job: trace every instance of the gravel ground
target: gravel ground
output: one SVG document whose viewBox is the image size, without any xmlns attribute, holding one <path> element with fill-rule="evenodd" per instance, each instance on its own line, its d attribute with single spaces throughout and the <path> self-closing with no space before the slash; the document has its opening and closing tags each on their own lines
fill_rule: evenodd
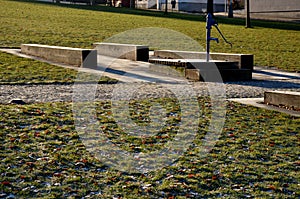
<svg viewBox="0 0 300 199">
<path fill-rule="evenodd" d="M 125 96 L 131 98 L 167 97 L 173 94 L 168 89 L 169 85 L 156 83 L 134 83 L 128 84 L 123 83 L 119 84 L 99 84 L 97 87 L 96 92 L 93 91 L 95 85 L 81 84 L 76 84 L 76 88 L 73 84 L 24 85 L 0 85 L 0 104 L 7 104 L 11 100 L 17 98 L 21 99 L 27 103 L 57 102 L 64 101 L 71 102 L 73 97 L 74 89 L 80 93 L 81 97 L 86 98 L 90 95 L 94 100 L 94 93 L 96 93 L 95 98 L 98 100 L 106 100 L 114 98 L 120 98 Z M 172 88 L 175 89 L 180 90 L 180 94 L 190 96 L 192 91 L 196 93 L 197 96 L 208 96 L 209 94 L 208 89 L 217 89 L 211 92 L 221 92 L 217 90 L 222 88 L 226 89 L 226 98 L 248 98 L 263 97 L 264 92 L 270 90 L 287 90 L 300 92 L 300 79 L 295 80 L 290 80 L 262 81 L 240 82 L 235 82 L 218 85 L 214 83 L 193 82 L 187 85 L 174 84 Z M 80 96 L 77 93 L 76 96 Z"/>
</svg>

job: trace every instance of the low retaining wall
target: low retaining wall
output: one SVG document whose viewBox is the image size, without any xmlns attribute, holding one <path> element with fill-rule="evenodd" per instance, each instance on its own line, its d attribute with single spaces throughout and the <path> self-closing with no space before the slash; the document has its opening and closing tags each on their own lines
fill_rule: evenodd
<svg viewBox="0 0 300 199">
<path fill-rule="evenodd" d="M 238 62 L 238 67 L 241 69 L 248 69 L 253 70 L 254 60 L 254 56 L 250 54 L 239 54 L 219 53 L 210 53 L 210 55 L 211 59 L 216 60 L 223 60 L 233 62 Z M 165 50 L 155 50 L 154 52 L 154 56 L 169 59 L 206 59 L 206 54 L 205 52 L 185 51 Z"/>
<path fill-rule="evenodd" d="M 109 43 L 95 43 L 93 44 L 99 55 L 103 55 L 118 58 L 124 59 L 128 59 L 134 61 L 143 61 L 148 62 L 149 58 L 149 48 L 148 46 L 138 45 L 129 44 Z"/>
<path fill-rule="evenodd" d="M 79 67 L 92 68 L 96 68 L 97 66 L 97 51 L 95 50 L 89 49 L 73 48 L 57 46 L 53 46 L 36 44 L 22 44 L 21 47 L 21 53 L 38 57 L 45 59 L 49 61 L 66 64 Z"/>
</svg>

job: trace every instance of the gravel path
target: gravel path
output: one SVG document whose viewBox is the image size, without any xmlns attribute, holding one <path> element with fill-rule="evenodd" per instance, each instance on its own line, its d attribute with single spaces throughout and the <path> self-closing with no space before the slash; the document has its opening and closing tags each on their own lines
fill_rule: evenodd
<svg viewBox="0 0 300 199">
<path fill-rule="evenodd" d="M 65 101 L 70 102 L 72 101 L 74 86 L 73 84 L 56 84 L 40 85 L 0 85 L 0 104 L 7 104 L 12 99 L 19 98 L 28 103 L 56 102 Z M 222 84 L 226 90 L 226 98 L 246 98 L 263 97 L 264 92 L 268 90 L 288 90 L 300 92 L 300 80 L 290 80 L 288 81 L 284 80 L 280 81 L 276 80 L 277 81 L 262 81 L 240 82 L 235 82 Z M 97 86 L 96 97 L 97 100 L 105 100 L 118 97 L 118 94 L 123 95 L 119 91 L 129 94 L 131 98 L 163 97 L 170 96 L 170 91 L 168 91 L 166 84 L 144 83 L 129 84 L 123 83 L 118 84 L 101 84 Z M 208 87 L 216 89 L 216 84 L 212 83 L 193 82 L 183 88 L 187 88 L 180 92 L 187 97 L 192 89 L 198 96 L 209 96 Z M 83 91 L 83 95 L 93 94 L 92 85 L 79 84 L 76 88 L 78 90 Z M 171 85 L 178 89 L 182 89 L 181 85 Z"/>
</svg>

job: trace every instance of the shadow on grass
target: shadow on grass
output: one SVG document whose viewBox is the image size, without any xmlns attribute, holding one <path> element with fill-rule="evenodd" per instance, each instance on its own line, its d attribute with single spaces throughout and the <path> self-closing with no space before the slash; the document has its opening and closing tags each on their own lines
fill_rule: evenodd
<svg viewBox="0 0 300 199">
<path fill-rule="evenodd" d="M 258 87 L 268 89 L 300 89 L 300 84 L 296 82 L 288 82 L 277 80 L 252 80 L 254 81 L 236 82 L 226 82 L 226 84 L 237 85 L 241 85 L 254 87 Z"/>
<path fill-rule="evenodd" d="M 296 73 L 295 75 L 291 75 L 276 73 L 268 71 L 254 70 L 254 73 L 267 75 L 270 76 L 280 77 L 284 78 L 295 79 L 300 80 L 300 75 L 299 75 Z"/>
<path fill-rule="evenodd" d="M 57 4 L 50 2 L 45 2 L 30 0 L 14 0 L 14 1 L 34 3 L 37 4 L 45 4 L 49 5 L 49 4 L 65 8 L 80 9 L 92 11 L 110 12 L 113 13 L 125 14 L 138 15 L 155 17 L 170 18 L 178 19 L 182 20 L 199 21 L 205 22 L 206 18 L 204 13 L 194 14 L 182 13 L 170 12 L 167 14 L 161 11 L 149 10 L 145 10 L 126 8 L 118 8 L 101 5 L 91 6 L 87 5 L 69 4 L 60 3 L 62 4 Z M 251 20 L 252 27 L 258 27 L 278 29 L 289 30 L 295 30 L 300 31 L 300 24 L 291 22 L 281 22 L 261 20 Z M 245 19 L 237 18 L 230 18 L 219 16 L 221 17 L 216 17 L 217 21 L 221 24 L 238 25 L 245 26 Z"/>
</svg>

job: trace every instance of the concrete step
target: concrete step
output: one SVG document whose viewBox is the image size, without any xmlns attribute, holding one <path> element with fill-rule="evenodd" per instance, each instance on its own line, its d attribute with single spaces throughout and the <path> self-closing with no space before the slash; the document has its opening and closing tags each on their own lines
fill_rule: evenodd
<svg viewBox="0 0 300 199">
<path fill-rule="evenodd" d="M 269 104 L 277 106 L 282 106 L 295 109 L 300 110 L 300 92 L 282 91 L 269 91 L 264 93 L 264 102 L 265 104 Z"/>
<path fill-rule="evenodd" d="M 222 82 L 235 81 L 248 81 L 252 80 L 252 70 L 248 69 L 233 69 L 215 70 L 211 70 L 191 69 L 186 69 L 185 72 L 185 77 L 188 79 L 197 81 L 214 82 L 219 82 L 224 81 Z"/>
</svg>

